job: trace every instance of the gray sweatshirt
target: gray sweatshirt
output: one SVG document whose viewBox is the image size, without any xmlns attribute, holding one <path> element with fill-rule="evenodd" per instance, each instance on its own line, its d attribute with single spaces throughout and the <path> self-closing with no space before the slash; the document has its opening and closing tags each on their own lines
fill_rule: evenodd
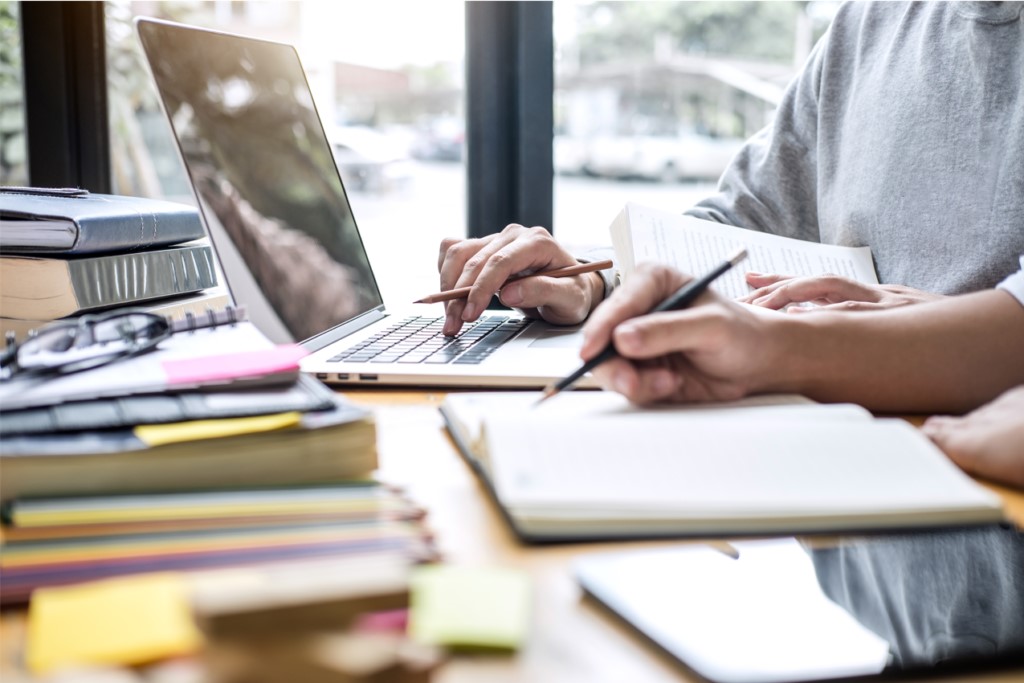
<svg viewBox="0 0 1024 683">
<path fill-rule="evenodd" d="M 789 87 L 772 124 L 750 139 L 721 178 L 717 193 L 687 212 L 701 218 L 811 241 L 852 246 L 871 246 L 880 281 L 949 294 L 991 288 L 1016 270 L 1024 247 L 1024 2 L 889 3 L 851 2 L 841 6 L 829 30 L 814 49 L 804 70 Z"/>
</svg>

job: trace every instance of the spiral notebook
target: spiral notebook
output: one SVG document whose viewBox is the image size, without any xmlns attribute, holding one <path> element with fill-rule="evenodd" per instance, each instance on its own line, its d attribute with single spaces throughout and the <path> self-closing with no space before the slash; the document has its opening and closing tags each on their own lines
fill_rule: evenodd
<svg viewBox="0 0 1024 683">
<path fill-rule="evenodd" d="M 228 307 L 220 311 L 189 317 L 175 326 L 176 331 L 153 351 L 107 364 L 90 370 L 57 376 L 16 376 L 0 384 L 0 407 L 3 411 L 54 405 L 72 401 L 185 391 L 212 387 L 233 388 L 293 385 L 299 376 L 299 362 L 307 353 L 301 346 L 293 344 L 275 345 L 249 321 L 239 319 L 233 308 Z"/>
</svg>

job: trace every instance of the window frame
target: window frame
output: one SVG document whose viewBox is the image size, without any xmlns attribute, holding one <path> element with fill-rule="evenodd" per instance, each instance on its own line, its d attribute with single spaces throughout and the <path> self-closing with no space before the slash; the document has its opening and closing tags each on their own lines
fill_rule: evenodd
<svg viewBox="0 0 1024 683">
<path fill-rule="evenodd" d="M 520 223 L 528 226 L 541 225 L 553 230 L 553 125 L 554 62 L 553 11 L 552 2 L 485 2 L 472 0 L 466 3 L 467 232 L 469 237 L 481 237 L 501 230 L 509 223 Z"/>
<path fill-rule="evenodd" d="M 107 94 L 104 10 L 103 2 L 23 2 L 19 3 L 23 57 L 23 79 L 29 182 L 36 186 L 68 186 L 85 188 L 93 192 L 109 193 L 111 189 L 110 139 Z"/>
<path fill-rule="evenodd" d="M 466 113 L 467 235 L 474 238 L 497 232 L 510 222 L 553 228 L 553 114 L 554 68 L 553 10 L 551 2 L 487 2 L 472 0 L 466 3 Z M 105 6 L 103 2 L 22 2 L 18 3 L 21 18 L 28 162 L 30 183 L 38 186 L 76 186 L 96 192 L 110 192 L 112 185 L 105 35 Z"/>
</svg>

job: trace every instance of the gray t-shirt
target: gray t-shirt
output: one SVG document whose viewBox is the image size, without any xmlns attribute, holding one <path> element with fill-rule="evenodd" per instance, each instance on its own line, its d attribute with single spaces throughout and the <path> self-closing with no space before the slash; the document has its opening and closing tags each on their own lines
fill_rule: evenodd
<svg viewBox="0 0 1024 683">
<path fill-rule="evenodd" d="M 702 218 L 811 241 L 852 246 L 871 246 L 880 281 L 948 294 L 991 288 L 1018 269 L 1018 256 L 1024 252 L 1024 2 L 889 3 L 849 2 L 840 8 L 829 30 L 813 51 L 805 68 L 788 89 L 774 121 L 746 144 L 722 177 L 717 193 L 686 213 Z"/>
</svg>

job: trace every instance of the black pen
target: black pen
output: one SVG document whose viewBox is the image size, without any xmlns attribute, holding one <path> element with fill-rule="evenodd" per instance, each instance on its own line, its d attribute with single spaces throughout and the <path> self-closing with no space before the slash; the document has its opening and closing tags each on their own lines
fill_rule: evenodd
<svg viewBox="0 0 1024 683">
<path fill-rule="evenodd" d="M 746 248 L 740 248 L 731 256 L 701 278 L 689 282 L 680 288 L 652 310 L 651 313 L 682 309 L 690 304 L 707 289 L 711 283 L 741 261 L 747 257 Z M 586 362 L 574 372 L 543 389 L 542 395 L 535 405 L 540 403 L 569 387 L 600 364 L 617 356 L 617 352 L 612 342 L 609 342 L 601 352 Z"/>
</svg>

